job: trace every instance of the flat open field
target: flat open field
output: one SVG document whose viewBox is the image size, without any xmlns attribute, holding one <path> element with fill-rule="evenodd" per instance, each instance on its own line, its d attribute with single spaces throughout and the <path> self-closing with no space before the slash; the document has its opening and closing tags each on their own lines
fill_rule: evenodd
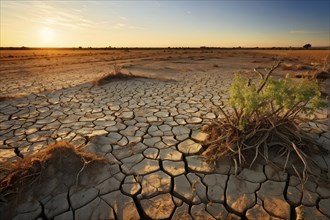
<svg viewBox="0 0 330 220">
<path fill-rule="evenodd" d="M 19 200 L 12 199 L 7 203 L 0 201 L 0 213 L 4 213 L 4 219 L 16 218 L 79 219 L 156 219 L 187 219 L 198 216 L 202 219 L 264 219 L 268 218 L 293 219 L 305 213 L 303 219 L 326 219 L 330 217 L 328 206 L 330 199 L 330 163 L 329 154 L 315 158 L 321 167 L 315 170 L 315 177 L 309 179 L 306 187 L 302 189 L 298 178 L 261 162 L 251 169 L 244 168 L 238 175 L 234 175 L 234 167 L 232 161 L 221 161 L 212 168 L 200 154 L 204 151 L 200 143 L 206 136 L 201 131 L 202 126 L 219 116 L 219 106 L 224 106 L 228 99 L 228 92 L 234 72 L 257 77 L 252 69 L 270 67 L 275 61 L 282 60 L 284 64 L 275 72 L 275 76 L 311 73 L 323 67 L 329 54 L 328 50 L 225 50 L 210 49 L 116 50 L 46 50 L 0 50 L 0 162 L 20 160 L 14 153 L 15 147 L 25 156 L 42 151 L 50 144 L 64 140 L 77 147 L 106 158 L 111 164 L 101 165 L 88 176 L 81 172 L 81 182 L 76 172 L 73 176 L 64 176 L 65 169 L 53 174 L 53 178 L 43 185 L 39 183 L 20 196 Z M 325 145 L 329 147 L 330 135 L 328 126 L 329 110 L 325 109 L 317 112 L 318 122 L 310 125 L 316 138 Z M 113 71 L 113 64 L 123 66 L 122 72 L 136 76 L 126 79 L 118 79 L 99 85 L 94 83 L 101 77 Z"/>
<path fill-rule="evenodd" d="M 283 70 L 283 74 L 292 73 L 299 71 L 307 72 L 318 68 L 324 64 L 326 58 L 329 54 L 329 50 L 260 50 L 256 51 L 252 50 L 214 50 L 210 49 L 206 50 L 83 50 L 0 50 L 0 58 L 1 66 L 0 71 L 1 81 L 0 96 L 15 96 L 15 95 L 36 93 L 46 90 L 56 90 L 71 87 L 92 81 L 97 78 L 112 71 L 112 67 L 115 62 L 124 66 L 125 70 L 137 75 L 159 76 L 173 78 L 188 77 L 192 78 L 195 74 L 199 75 L 209 73 L 218 75 L 243 71 L 248 71 L 252 72 L 255 67 L 269 67 L 274 61 L 281 60 L 286 64 L 303 65 L 305 68 L 292 71 L 288 70 Z"/>
</svg>

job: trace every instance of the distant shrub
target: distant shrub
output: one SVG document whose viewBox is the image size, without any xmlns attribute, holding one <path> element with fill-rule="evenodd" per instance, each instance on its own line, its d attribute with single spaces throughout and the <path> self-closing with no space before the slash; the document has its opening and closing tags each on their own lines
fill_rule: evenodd
<svg viewBox="0 0 330 220">
<path fill-rule="evenodd" d="M 310 44 L 306 44 L 302 47 L 305 49 L 308 49 L 312 47 L 312 45 Z"/>
</svg>

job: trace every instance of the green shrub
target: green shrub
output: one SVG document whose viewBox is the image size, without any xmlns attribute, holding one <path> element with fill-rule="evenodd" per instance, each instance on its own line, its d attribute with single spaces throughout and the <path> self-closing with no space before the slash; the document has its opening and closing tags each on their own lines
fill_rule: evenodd
<svg viewBox="0 0 330 220">
<path fill-rule="evenodd" d="M 252 81 L 252 79 L 236 74 L 233 79 L 229 92 L 230 97 L 228 101 L 228 106 L 232 110 L 230 114 L 220 107 L 220 110 L 225 118 L 215 120 L 205 129 L 209 134 L 209 140 L 204 144 L 207 148 L 203 154 L 211 161 L 215 161 L 220 157 L 226 155 L 232 155 L 236 165 L 238 160 L 240 165 L 246 161 L 246 151 L 253 151 L 255 156 L 250 162 L 251 167 L 259 155 L 268 161 L 268 149 L 273 146 L 277 146 L 281 155 L 286 156 L 286 161 L 282 168 L 286 168 L 291 153 L 295 152 L 304 164 L 303 176 L 306 177 L 307 169 L 307 155 L 306 150 L 310 149 L 321 151 L 322 147 L 317 144 L 314 139 L 307 135 L 299 128 L 298 124 L 303 121 L 318 108 L 326 106 L 321 100 L 321 95 L 316 81 L 301 79 L 296 83 L 287 77 L 278 79 L 274 79 L 271 74 L 281 63 L 277 63 L 266 73 L 255 70 L 259 75 L 261 79 L 257 82 Z"/>
</svg>

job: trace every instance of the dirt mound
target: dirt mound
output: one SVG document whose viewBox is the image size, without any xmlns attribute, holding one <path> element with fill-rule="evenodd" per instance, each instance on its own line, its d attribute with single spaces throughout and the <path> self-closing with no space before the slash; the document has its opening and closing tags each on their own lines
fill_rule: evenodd
<svg viewBox="0 0 330 220">
<path fill-rule="evenodd" d="M 84 171 L 84 178 L 92 178 L 92 170 L 102 169 L 107 162 L 106 160 L 95 155 L 82 150 L 78 150 L 71 144 L 65 142 L 61 142 L 54 145 L 48 146 L 45 151 L 40 152 L 29 157 L 19 160 L 14 163 L 6 163 L 0 164 L 0 171 L 2 177 L 0 181 L 0 212 L 6 218 L 12 218 L 17 205 L 32 200 L 38 200 L 44 197 L 50 193 L 59 193 L 67 191 L 72 186 L 78 183 L 80 174 L 81 177 Z"/>
</svg>

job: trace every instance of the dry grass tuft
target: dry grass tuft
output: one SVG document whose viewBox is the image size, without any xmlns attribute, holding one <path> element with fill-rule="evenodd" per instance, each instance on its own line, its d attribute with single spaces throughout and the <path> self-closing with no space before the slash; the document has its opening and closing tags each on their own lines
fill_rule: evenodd
<svg viewBox="0 0 330 220">
<path fill-rule="evenodd" d="M 320 68 L 315 71 L 314 70 L 313 77 L 311 78 L 315 78 L 321 80 L 325 80 L 330 79 L 330 55 L 328 55 L 324 60 L 324 62 L 322 66 Z"/>
<path fill-rule="evenodd" d="M 0 171 L 4 177 L 0 181 L 0 194 L 2 198 L 17 191 L 17 189 L 27 184 L 30 184 L 36 181 L 43 171 L 47 169 L 49 166 L 53 166 L 60 171 L 68 171 L 74 168 L 69 165 L 75 165 L 79 167 L 84 167 L 86 163 L 93 161 L 105 162 L 105 159 L 98 157 L 95 155 L 81 150 L 77 150 L 74 146 L 66 142 L 60 142 L 53 145 L 48 146 L 46 150 L 25 158 L 17 161 L 13 163 L 8 163 L 10 162 L 0 164 Z"/>
<path fill-rule="evenodd" d="M 23 93 L 19 93 L 21 94 L 10 95 L 6 95 L 0 96 L 0 102 L 3 101 L 17 99 L 21 98 L 27 95 Z"/>
<path fill-rule="evenodd" d="M 130 72 L 127 74 L 122 72 L 123 66 L 116 63 L 113 66 L 113 71 L 110 73 L 105 75 L 94 81 L 93 80 L 93 85 L 96 86 L 103 85 L 115 80 L 128 80 L 132 78 L 147 78 L 145 77 L 134 75 Z"/>
<path fill-rule="evenodd" d="M 313 68 L 309 66 L 300 64 L 282 64 L 281 67 L 282 70 L 290 70 L 295 71 L 308 70 L 312 70 Z"/>
</svg>

